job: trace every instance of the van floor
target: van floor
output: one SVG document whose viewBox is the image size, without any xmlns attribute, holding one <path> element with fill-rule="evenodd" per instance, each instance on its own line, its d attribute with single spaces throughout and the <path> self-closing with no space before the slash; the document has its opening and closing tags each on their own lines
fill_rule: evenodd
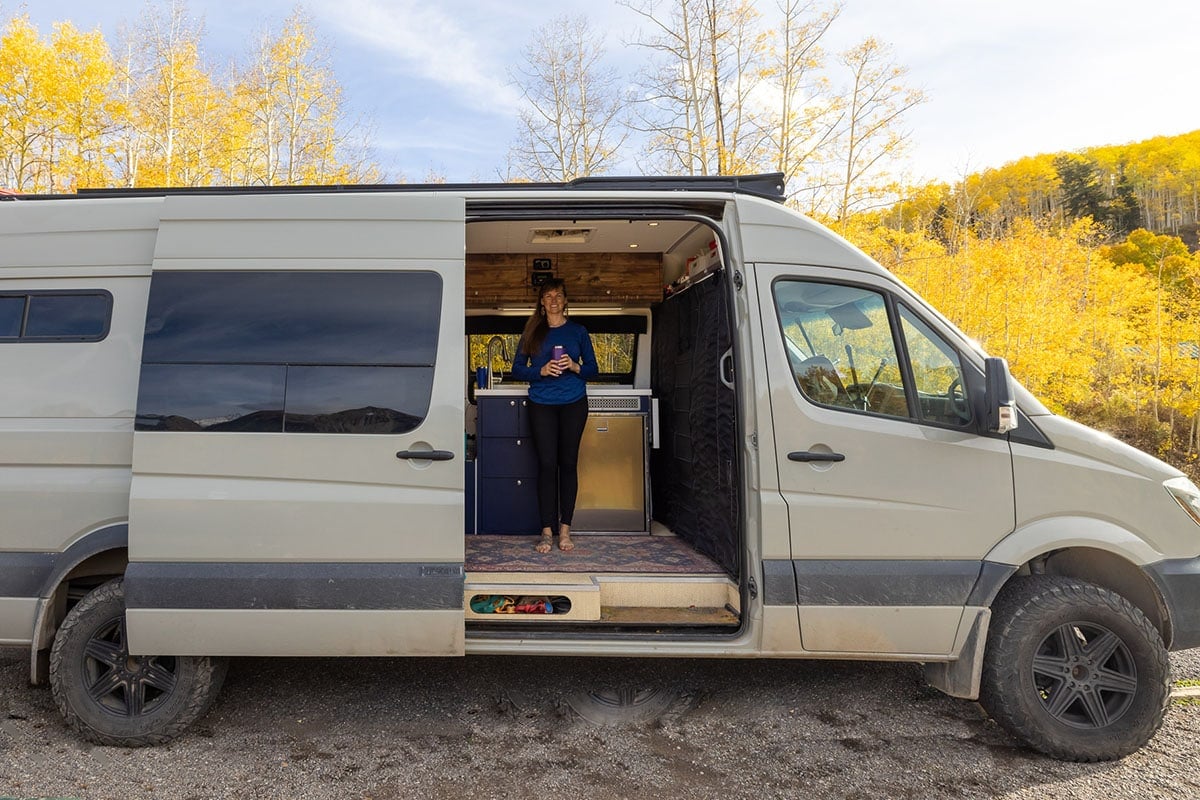
<svg viewBox="0 0 1200 800">
<path fill-rule="evenodd" d="M 540 540 L 538 536 L 496 535 L 466 535 L 465 568 L 467 572 L 580 572 L 590 573 L 724 575 L 719 565 L 676 536 L 578 534 L 571 536 L 576 548 L 566 552 L 559 550 L 557 536 L 550 554 L 537 553 L 535 547 Z"/>
</svg>

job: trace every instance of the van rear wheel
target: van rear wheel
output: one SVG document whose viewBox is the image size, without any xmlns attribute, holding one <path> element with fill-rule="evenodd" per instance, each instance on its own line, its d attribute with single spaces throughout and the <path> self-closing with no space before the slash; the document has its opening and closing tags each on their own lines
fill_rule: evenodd
<svg viewBox="0 0 1200 800">
<path fill-rule="evenodd" d="M 225 659 L 179 656 L 130 656 L 126 640 L 123 579 L 113 580 L 91 591 L 67 614 L 55 637 L 50 657 L 50 681 L 55 702 L 70 727 L 88 740 L 105 745 L 130 747 L 163 744 L 175 738 L 206 711 L 219 690 L 228 665 Z"/>
<path fill-rule="evenodd" d="M 980 702 L 995 721 L 1024 744 L 1059 759 L 1088 762 L 1117 759 L 1137 750 L 1151 738 L 1162 724 L 1169 695 L 1169 661 L 1160 635 L 1143 613 L 1115 592 L 1086 582 L 1059 576 L 1030 576 L 1015 579 L 1002 591 L 994 606 L 983 670 Z"/>
</svg>

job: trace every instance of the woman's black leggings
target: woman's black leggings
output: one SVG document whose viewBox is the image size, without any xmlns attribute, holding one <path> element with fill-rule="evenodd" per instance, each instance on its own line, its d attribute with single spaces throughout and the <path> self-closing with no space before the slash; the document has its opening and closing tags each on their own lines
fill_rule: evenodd
<svg viewBox="0 0 1200 800">
<path fill-rule="evenodd" d="M 548 405 L 530 402 L 530 418 L 531 430 L 539 464 L 537 489 L 541 527 L 556 531 L 556 522 L 571 525 L 578 491 L 577 463 L 581 440 L 588 414 L 588 403 L 586 397 L 572 403 L 561 405 Z"/>
</svg>

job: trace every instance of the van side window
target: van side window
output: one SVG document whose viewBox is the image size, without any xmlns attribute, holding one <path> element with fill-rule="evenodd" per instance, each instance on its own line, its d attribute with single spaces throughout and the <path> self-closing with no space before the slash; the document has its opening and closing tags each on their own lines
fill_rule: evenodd
<svg viewBox="0 0 1200 800">
<path fill-rule="evenodd" d="M 18 293 L 6 293 L 0 296 L 0 341 L 78 342 L 103 340 L 107 335 L 111 319 L 112 297 L 108 292 L 100 291 L 83 292 L 49 290 Z"/>
<path fill-rule="evenodd" d="M 798 387 L 807 399 L 821 405 L 899 417 L 911 417 L 904 379 L 899 363 L 885 300 L 880 293 L 856 287 L 801 281 L 778 281 L 774 287 L 774 295 L 790 366 Z"/>
<path fill-rule="evenodd" d="M 972 422 L 972 413 L 963 382 L 963 371 L 958 353 L 905 306 L 900 304 L 899 311 L 906 349 L 920 406 L 919 411 L 922 419 L 944 425 L 965 426 Z"/>
<path fill-rule="evenodd" d="M 152 279 L 144 341 L 136 430 L 332 433 L 405 433 L 419 427 L 429 409 L 441 314 L 442 279 L 434 272 L 206 272 L 157 272 Z"/>
<path fill-rule="evenodd" d="M 790 366 L 800 392 L 809 400 L 820 405 L 880 415 L 908 418 L 944 426 L 961 427 L 971 425 L 973 417 L 965 389 L 960 355 L 910 309 L 898 302 L 898 324 L 889 312 L 887 299 L 882 293 L 861 287 L 785 279 L 774 284 L 774 295 Z"/>
</svg>

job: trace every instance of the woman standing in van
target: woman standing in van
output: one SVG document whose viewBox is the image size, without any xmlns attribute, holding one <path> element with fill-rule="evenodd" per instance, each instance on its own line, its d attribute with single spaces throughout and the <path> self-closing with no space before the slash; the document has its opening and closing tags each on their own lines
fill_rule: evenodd
<svg viewBox="0 0 1200 800">
<path fill-rule="evenodd" d="M 541 554 L 551 551 L 555 524 L 559 527 L 559 548 L 565 552 L 573 549 L 570 530 L 578 489 L 577 462 L 581 439 L 588 415 L 586 381 L 599 373 L 590 335 L 583 326 L 569 320 L 565 282 L 553 278 L 541 286 L 537 305 L 526 323 L 512 366 L 512 376 L 529 384 L 531 430 L 539 464 L 537 489 L 542 537 L 536 548 Z"/>
</svg>

